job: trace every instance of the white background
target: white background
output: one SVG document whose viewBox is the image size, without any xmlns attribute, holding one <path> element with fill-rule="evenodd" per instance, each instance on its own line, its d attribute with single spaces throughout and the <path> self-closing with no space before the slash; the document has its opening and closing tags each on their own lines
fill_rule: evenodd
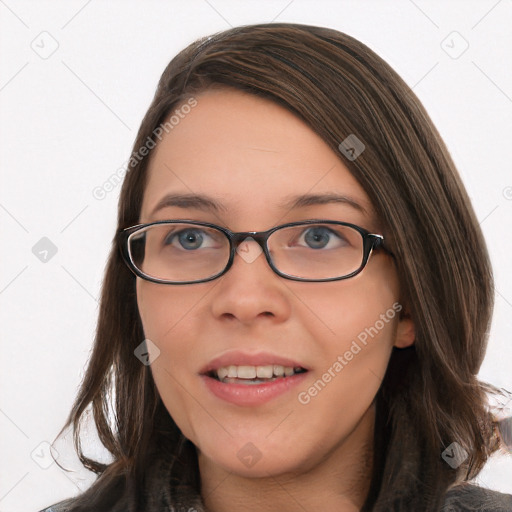
<svg viewBox="0 0 512 512">
<path fill-rule="evenodd" d="M 47 442 L 52 442 L 65 421 L 83 373 L 93 339 L 101 280 L 115 225 L 119 186 L 101 201 L 92 196 L 93 189 L 103 184 L 128 158 L 140 121 L 152 98 L 159 76 L 171 58 L 194 39 L 237 25 L 272 21 L 295 22 L 326 26 L 341 30 L 361 40 L 387 61 L 414 90 L 424 104 L 446 142 L 467 187 L 488 243 L 496 280 L 496 306 L 487 356 L 479 377 L 511 391 L 512 274 L 510 270 L 512 247 L 512 65 L 512 4 L 511 0 L 447 1 L 253 1 L 204 0 L 187 1 L 30 1 L 0 0 L 0 77 L 1 131 L 0 164 L 2 184 L 0 192 L 1 241 L 0 305 L 2 340 L 0 415 L 0 512 L 29 512 L 79 492 L 88 483 L 81 473 L 67 477 L 56 464 L 42 468 L 49 460 Z M 482 472 L 480 481 L 488 487 L 512 493 L 512 456 L 495 457 Z M 44 264 L 31 251 L 42 237 L 50 238 L 58 252 Z M 71 457 L 61 445 L 60 458 Z M 59 47 L 48 57 L 52 44 Z"/>
</svg>

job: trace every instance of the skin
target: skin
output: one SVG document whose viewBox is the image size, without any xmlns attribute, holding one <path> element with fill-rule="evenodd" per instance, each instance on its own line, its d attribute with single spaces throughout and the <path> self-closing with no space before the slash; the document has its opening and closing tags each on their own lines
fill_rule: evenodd
<svg viewBox="0 0 512 512">
<path fill-rule="evenodd" d="M 392 346 L 405 347 L 414 343 L 414 326 L 410 317 L 395 315 L 342 370 L 307 404 L 300 403 L 296 395 L 312 386 L 350 346 L 357 336 L 401 299 L 394 260 L 383 251 L 376 251 L 361 274 L 347 280 L 319 283 L 290 281 L 274 274 L 262 254 L 249 264 L 237 254 L 232 268 L 223 276 L 210 282 L 188 285 L 163 285 L 137 279 L 137 299 L 146 337 L 157 345 L 161 354 L 150 366 L 163 403 L 185 436 L 197 446 L 203 498 L 209 511 L 317 510 L 319 502 L 325 510 L 358 511 L 368 492 L 372 458 L 374 400 L 389 360 Z M 163 139 L 152 153 L 140 222 L 170 219 L 192 219 L 215 223 L 235 231 L 261 231 L 289 222 L 318 218 L 350 222 L 379 234 L 379 224 L 367 195 L 343 164 L 342 157 L 331 150 L 309 127 L 288 111 L 270 101 L 227 88 L 197 95 L 198 104 Z M 292 358 L 310 368 L 303 385 L 257 407 L 244 407 L 226 403 L 209 392 L 198 373 L 210 360 L 234 348 L 253 353 L 266 352 Z M 364 212 L 347 204 L 333 203 L 287 211 L 276 206 L 289 194 L 335 192 L 349 196 L 364 208 Z M 162 197 L 171 192 L 208 194 L 224 205 L 226 211 L 212 212 L 173 206 L 151 213 Z M 236 453 L 250 441 L 262 456 L 252 467 L 245 467 Z"/>
</svg>

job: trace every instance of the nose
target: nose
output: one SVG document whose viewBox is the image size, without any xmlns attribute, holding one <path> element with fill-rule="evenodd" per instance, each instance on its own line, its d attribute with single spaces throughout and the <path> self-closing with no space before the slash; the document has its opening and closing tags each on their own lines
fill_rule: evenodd
<svg viewBox="0 0 512 512">
<path fill-rule="evenodd" d="M 283 321 L 289 316 L 291 309 L 289 298 L 286 292 L 287 288 L 283 285 L 284 278 L 276 275 L 269 265 L 259 244 L 248 235 L 237 247 L 232 266 L 220 279 L 219 283 L 212 292 L 211 307 L 213 314 L 220 319 L 237 319 L 244 324 L 250 324 L 259 318 L 272 317 L 274 321 L 279 322 Z"/>
</svg>

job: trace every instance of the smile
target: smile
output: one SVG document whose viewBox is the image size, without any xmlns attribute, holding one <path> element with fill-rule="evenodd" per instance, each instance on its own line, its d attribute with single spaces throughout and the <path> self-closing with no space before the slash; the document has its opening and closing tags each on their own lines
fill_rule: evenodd
<svg viewBox="0 0 512 512">
<path fill-rule="evenodd" d="M 224 383 L 232 383 L 250 385 L 272 382 L 279 378 L 286 378 L 306 371 L 304 368 L 269 364 L 264 366 L 257 366 L 243 365 L 239 366 L 233 365 L 218 368 L 210 373 L 211 376 Z"/>
<path fill-rule="evenodd" d="M 284 395 L 304 381 L 310 369 L 305 367 L 298 361 L 275 354 L 265 353 L 251 354 L 239 351 L 231 351 L 213 360 L 199 372 L 209 395 L 233 405 L 251 407 L 262 405 Z"/>
</svg>

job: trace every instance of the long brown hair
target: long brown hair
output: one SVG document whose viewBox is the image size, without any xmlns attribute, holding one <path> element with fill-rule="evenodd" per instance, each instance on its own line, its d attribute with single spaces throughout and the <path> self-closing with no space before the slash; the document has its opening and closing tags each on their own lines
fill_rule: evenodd
<svg viewBox="0 0 512 512">
<path fill-rule="evenodd" d="M 276 23 L 237 27 L 194 42 L 175 57 L 163 72 L 154 98 L 142 122 L 134 146 L 135 153 L 176 108 L 209 87 L 232 87 L 279 103 L 302 119 L 335 151 L 371 199 L 396 260 L 403 302 L 415 322 L 416 338 L 412 348 L 393 351 L 386 374 L 376 398 L 375 451 L 371 488 L 363 510 L 384 511 L 437 510 L 448 487 L 477 475 L 497 445 L 486 393 L 496 389 L 475 378 L 484 357 L 493 303 L 492 275 L 485 243 L 467 194 L 445 145 L 417 97 L 392 68 L 364 44 L 347 35 L 331 29 L 294 24 Z M 134 356 L 134 349 L 145 339 L 136 301 L 135 278 L 123 262 L 117 242 L 114 238 L 102 290 L 101 307 L 93 353 L 79 393 L 66 424 L 74 428 L 76 446 L 83 464 L 100 475 L 94 485 L 75 501 L 73 510 L 116 510 L 121 502 L 127 510 L 158 510 L 158 503 L 173 503 L 177 496 L 200 492 L 195 448 L 184 438 L 161 402 L 149 369 Z M 119 200 L 118 229 L 138 223 L 150 155 L 137 161 L 126 175 Z M 90 407 L 101 441 L 114 458 L 112 464 L 101 464 L 85 456 L 80 445 L 80 426 Z M 167 495 L 148 501 L 150 480 L 164 470 L 154 461 L 173 460 L 172 471 L 166 474 Z M 353 133 L 366 147 L 358 159 L 347 159 L 339 150 L 340 142 Z M 451 468 L 440 455 L 454 441 L 469 454 L 458 468 Z"/>
</svg>

